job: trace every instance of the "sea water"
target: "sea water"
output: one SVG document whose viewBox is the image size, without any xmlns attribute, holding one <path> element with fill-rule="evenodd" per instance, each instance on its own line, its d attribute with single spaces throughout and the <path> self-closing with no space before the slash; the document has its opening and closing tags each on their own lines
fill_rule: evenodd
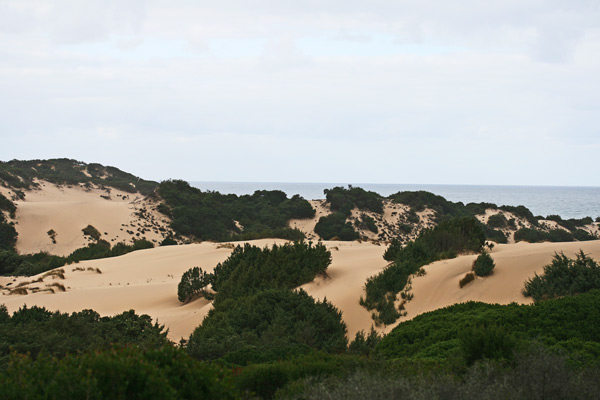
<svg viewBox="0 0 600 400">
<path fill-rule="evenodd" d="M 523 186 L 463 185 L 400 184 L 382 184 L 354 183 L 350 185 L 376 192 L 384 196 L 403 191 L 425 190 L 441 196 L 453 202 L 474 203 L 484 202 L 514 206 L 522 205 L 531 210 L 533 214 L 537 216 L 559 215 L 563 218 L 580 218 L 588 216 L 595 218 L 600 216 L 600 187 Z M 307 199 L 325 199 L 324 190 L 339 186 L 347 187 L 349 184 L 333 183 L 242 182 L 209 182 L 191 181 L 191 185 L 205 191 L 217 191 L 223 194 L 235 194 L 239 195 L 252 194 L 257 190 L 281 190 L 289 196 L 297 194 Z"/>
</svg>

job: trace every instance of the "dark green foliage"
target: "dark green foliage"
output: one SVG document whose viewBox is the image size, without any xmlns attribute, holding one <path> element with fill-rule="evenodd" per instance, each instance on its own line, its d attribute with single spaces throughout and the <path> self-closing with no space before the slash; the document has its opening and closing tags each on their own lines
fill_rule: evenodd
<svg viewBox="0 0 600 400">
<path fill-rule="evenodd" d="M 476 361 L 483 359 L 508 360 L 513 357 L 516 345 L 516 341 L 509 332 L 505 329 L 495 324 L 484 325 L 465 327 L 459 334 L 459 340 L 460 348 L 467 365 L 471 365 Z"/>
<path fill-rule="evenodd" d="M 360 221 L 358 220 L 356 221 L 357 225 L 359 228 L 368 230 L 374 233 L 378 233 L 378 228 L 374 219 L 371 217 L 363 213 L 360 217 Z"/>
<path fill-rule="evenodd" d="M 495 266 L 495 264 L 491 256 L 487 251 L 483 251 L 477 258 L 474 262 L 473 266 L 473 270 L 477 276 L 483 277 L 488 276 L 491 274 Z"/>
<path fill-rule="evenodd" d="M 280 191 L 256 191 L 252 196 L 223 195 L 217 192 L 204 192 L 191 186 L 186 182 L 179 180 L 161 182 L 157 192 L 165 202 L 158 210 L 172 218 L 171 228 L 179 234 L 193 236 L 202 240 L 226 240 L 255 238 L 268 236 L 273 237 L 284 236 L 288 238 L 292 236 L 298 237 L 298 231 L 291 230 L 287 226 L 288 220 L 296 218 L 312 218 L 315 212 L 307 201 L 297 195 L 289 199 Z M 235 221 L 243 226 L 243 231 L 237 227 Z"/>
<path fill-rule="evenodd" d="M 340 352 L 345 350 L 347 344 L 346 327 L 341 318 L 341 314 L 331 303 L 316 301 L 302 290 L 295 292 L 284 289 L 272 289 L 262 291 L 242 299 L 231 298 L 216 304 L 202 323 L 191 335 L 187 348 L 192 356 L 207 360 L 225 357 L 232 362 L 243 364 L 258 360 L 263 361 L 280 359 L 284 354 L 303 352 L 308 348 L 320 349 L 329 352 Z"/>
<path fill-rule="evenodd" d="M 3 399 L 166 399 L 239 399 L 239 395 L 224 378 L 224 373 L 216 367 L 201 363 L 187 356 L 184 351 L 170 346 L 164 346 L 158 349 L 143 351 L 134 347 L 117 348 L 105 351 L 71 355 L 61 359 L 43 356 L 34 361 L 25 356 L 13 356 L 7 369 L 0 377 L 0 391 Z"/>
<path fill-rule="evenodd" d="M 18 235 L 13 225 L 6 222 L 4 215 L 0 211 L 0 250 L 13 250 L 17 240 Z"/>
<path fill-rule="evenodd" d="M 524 241 L 531 243 L 544 242 L 542 241 L 548 240 L 548 236 L 546 232 L 535 229 L 527 228 L 522 228 L 515 232 L 514 238 L 515 242 Z"/>
<path fill-rule="evenodd" d="M 348 353 L 354 354 L 368 356 L 373 352 L 378 343 L 382 340 L 383 336 L 376 331 L 372 325 L 369 334 L 365 334 L 362 330 L 356 333 L 355 338 L 348 346 Z"/>
<path fill-rule="evenodd" d="M 580 251 L 574 260 L 565 256 L 564 253 L 555 254 L 551 264 L 544 267 L 544 271 L 542 275 L 537 275 L 527 280 L 523 292 L 524 296 L 531 296 L 535 302 L 547 299 L 573 295 L 586 292 L 595 289 L 600 289 L 600 268 L 594 260 Z"/>
<path fill-rule="evenodd" d="M 497 243 L 502 243 L 504 244 L 508 242 L 508 240 L 505 234 L 505 233 L 500 230 L 493 229 L 488 226 L 489 225 L 484 225 L 482 224 L 487 239 L 493 241 Z"/>
<path fill-rule="evenodd" d="M 409 276 L 417 272 L 422 266 L 441 259 L 456 257 L 458 253 L 471 251 L 479 253 L 485 242 L 485 235 L 481 225 L 474 217 L 459 217 L 443 221 L 434 228 L 423 230 L 415 241 L 409 243 L 400 250 L 398 242 L 392 243 L 393 247 L 386 252 L 387 258 L 396 255 L 394 262 L 377 275 L 369 278 L 365 285 L 366 294 L 365 299 L 361 298 L 361 304 L 370 310 L 376 309 L 380 315 L 375 315 L 377 321 L 387 324 L 394 322 L 399 315 L 393 304 L 397 293 L 403 290 L 408 280 Z"/>
<path fill-rule="evenodd" d="M 302 242 L 294 242 L 293 244 L 287 243 L 280 246 L 274 244 L 271 248 L 267 247 L 263 249 L 247 244 L 235 248 L 227 260 L 217 265 L 214 270 L 213 288 L 218 294 L 215 302 L 217 303 L 229 298 L 245 296 L 264 289 L 279 288 L 291 289 L 311 281 L 319 274 L 325 274 L 327 268 L 331 262 L 331 254 L 322 243 L 315 244 Z"/>
<path fill-rule="evenodd" d="M 510 212 L 516 216 L 525 219 L 533 225 L 536 226 L 538 225 L 538 219 L 534 216 L 532 212 L 524 206 L 521 205 L 517 206 L 510 206 L 504 205 L 498 208 L 503 211 Z"/>
<path fill-rule="evenodd" d="M 538 341 L 548 346 L 565 347 L 576 341 L 580 342 L 572 353 L 576 352 L 576 348 L 585 349 L 582 343 L 588 343 L 592 346 L 600 346 L 600 291 L 596 290 L 576 296 L 549 300 L 531 305 L 493 305 L 475 302 L 458 304 L 418 316 L 399 325 L 383 339 L 376 349 L 377 354 L 388 358 L 407 357 L 443 359 L 462 357 L 459 335 L 470 327 L 497 325 L 521 342 Z M 588 353 L 584 349 L 581 354 Z"/>
<path fill-rule="evenodd" d="M 330 240 L 336 238 L 339 240 L 351 241 L 359 238 L 359 234 L 355 230 L 351 223 L 346 222 L 346 216 L 340 212 L 334 212 L 334 213 L 320 218 L 315 227 L 315 232 L 324 240 Z"/>
<path fill-rule="evenodd" d="M 383 198 L 378 194 L 371 191 L 366 191 L 361 188 L 349 185 L 347 189 L 343 187 L 335 187 L 331 189 L 325 189 L 324 193 L 332 211 L 341 213 L 345 216 L 349 216 L 352 209 L 356 207 L 360 210 L 366 210 L 381 214 L 383 211 Z"/>
<path fill-rule="evenodd" d="M 137 316 L 133 310 L 111 317 L 101 317 L 94 310 L 86 310 L 71 314 L 52 312 L 36 306 L 29 308 L 25 306 L 13 314 L 11 318 L 0 317 L 0 367 L 5 364 L 11 351 L 15 351 L 21 354 L 29 353 L 35 358 L 41 352 L 60 357 L 73 352 L 92 350 L 108 349 L 114 344 L 134 344 L 143 348 L 154 348 L 168 343 L 163 327 L 153 323 L 150 317 L 146 315 Z"/>
<path fill-rule="evenodd" d="M 599 239 L 597 237 L 591 234 L 587 231 L 582 229 L 576 229 L 576 230 L 571 233 L 573 233 L 573 237 L 578 241 L 586 241 Z"/>
<path fill-rule="evenodd" d="M 506 217 L 502 213 L 498 213 L 498 214 L 491 215 L 488 220 L 487 225 L 492 228 L 506 228 L 508 224 L 508 221 Z"/>
<path fill-rule="evenodd" d="M 402 249 L 402 245 L 400 241 L 396 238 L 393 238 L 383 254 L 383 258 L 387 261 L 391 262 L 397 259 Z"/>
<path fill-rule="evenodd" d="M 88 226 L 82 229 L 83 234 L 90 237 L 95 240 L 97 241 L 99 240 L 101 235 L 99 231 L 94 227 L 92 225 L 88 225 Z"/>
<path fill-rule="evenodd" d="M 530 243 L 535 243 L 547 241 L 552 242 L 571 242 L 575 240 L 574 234 L 559 228 L 551 230 L 547 232 L 535 229 L 527 228 L 522 228 L 515 232 L 514 238 L 516 242 L 522 241 L 526 241 Z"/>
<path fill-rule="evenodd" d="M 11 217 L 12 218 L 14 218 L 16 210 L 16 207 L 14 203 L 7 198 L 1 193 L 0 194 L 0 212 L 3 211 L 7 211 Z"/>
<path fill-rule="evenodd" d="M 5 251 L 0 250 L 0 275 L 31 276 L 72 263 L 81 261 L 113 257 L 123 255 L 137 250 L 153 248 L 154 244 L 146 240 L 137 240 L 131 245 L 127 245 L 123 243 L 118 243 L 111 248 L 110 244 L 104 240 L 100 240 L 96 243 L 90 243 L 88 246 L 74 250 L 70 255 L 66 257 L 51 255 L 44 252 L 26 255 L 20 255 L 11 250 Z"/>
<path fill-rule="evenodd" d="M 437 218 L 440 219 L 446 216 L 460 216 L 473 215 L 468 211 L 467 211 L 462 202 L 455 203 L 447 200 L 441 196 L 425 191 L 406 191 L 393 194 L 387 197 L 397 203 L 408 205 L 415 211 L 422 211 L 426 208 L 433 209 L 436 213 Z"/>
<path fill-rule="evenodd" d="M 460 289 L 466 285 L 474 280 L 475 280 L 475 274 L 472 272 L 468 272 L 459 282 Z"/>
<path fill-rule="evenodd" d="M 4 182 L 5 185 L 13 188 L 30 189 L 38 186 L 34 179 L 44 180 L 55 184 L 64 185 L 94 184 L 101 187 L 105 186 L 115 188 L 130 193 L 140 192 L 145 195 L 151 194 L 157 186 L 157 182 L 147 181 L 113 167 L 96 164 L 89 164 L 69 159 L 51 159 L 49 160 L 34 160 L 24 161 L 14 160 L 6 162 L 0 162 L 0 182 Z M 86 168 L 91 177 L 84 174 Z"/>
<path fill-rule="evenodd" d="M 184 273 L 178 285 L 178 290 L 177 292 L 179 301 L 184 303 L 189 301 L 193 298 L 200 295 L 211 300 L 213 296 L 207 291 L 206 287 L 213 282 L 214 276 L 203 271 L 198 267 L 194 267 L 184 272 Z"/>
<path fill-rule="evenodd" d="M 161 240 L 160 246 L 165 246 L 176 245 L 178 244 L 176 240 L 171 236 L 167 236 L 162 242 Z"/>
</svg>

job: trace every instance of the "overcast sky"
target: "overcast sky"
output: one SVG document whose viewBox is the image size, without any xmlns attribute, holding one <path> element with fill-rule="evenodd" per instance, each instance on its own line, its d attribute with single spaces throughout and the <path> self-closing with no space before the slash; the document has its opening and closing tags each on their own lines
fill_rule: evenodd
<svg viewBox="0 0 600 400">
<path fill-rule="evenodd" d="M 348 0 L 314 1 L 172 1 L 82 0 L 60 1 L 0 0 L 0 160 L 65 157 L 112 165 L 148 179 L 178 179 L 212 181 L 413 183 L 546 185 L 600 186 L 600 3 L 596 1 L 448 1 Z"/>
</svg>

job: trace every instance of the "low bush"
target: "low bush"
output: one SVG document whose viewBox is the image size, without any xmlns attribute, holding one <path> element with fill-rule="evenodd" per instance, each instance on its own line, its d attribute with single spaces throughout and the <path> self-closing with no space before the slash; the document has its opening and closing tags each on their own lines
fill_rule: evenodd
<svg viewBox="0 0 600 400">
<path fill-rule="evenodd" d="M 475 280 L 475 275 L 473 272 L 469 272 L 459 281 L 459 285 L 461 289 L 462 288 L 466 285 L 474 280 Z"/>
<path fill-rule="evenodd" d="M 487 251 L 483 251 L 476 259 L 473 264 L 473 270 L 476 275 L 482 277 L 489 276 L 493 271 L 495 264 L 491 256 Z"/>
<path fill-rule="evenodd" d="M 198 267 L 194 267 L 184 272 L 184 273 L 178 285 L 178 289 L 177 293 L 179 301 L 185 303 L 189 302 L 192 299 L 197 296 L 201 296 L 210 300 L 213 296 L 207 291 L 207 286 L 213 282 L 214 276 L 203 271 Z"/>
<path fill-rule="evenodd" d="M 506 228 L 508 225 L 508 221 L 506 217 L 505 217 L 503 213 L 499 213 L 490 216 L 487 222 L 487 225 L 492 228 Z"/>
<path fill-rule="evenodd" d="M 355 230 L 351 223 L 347 222 L 344 214 L 340 212 L 334 212 L 334 213 L 320 218 L 314 229 L 321 239 L 326 240 L 330 240 L 336 238 L 340 240 L 351 241 L 359 238 L 359 234 Z"/>
</svg>

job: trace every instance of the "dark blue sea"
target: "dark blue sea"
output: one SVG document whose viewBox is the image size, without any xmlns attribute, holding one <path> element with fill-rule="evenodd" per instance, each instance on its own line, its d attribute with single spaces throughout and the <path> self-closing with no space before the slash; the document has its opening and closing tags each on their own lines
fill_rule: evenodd
<svg viewBox="0 0 600 400">
<path fill-rule="evenodd" d="M 487 202 L 499 205 L 525 206 L 531 210 L 534 215 L 559 215 L 564 218 L 580 218 L 588 216 L 595 218 L 600 215 L 600 187 L 565 187 L 543 186 L 513 186 L 467 185 L 384 184 L 352 183 L 352 185 L 387 196 L 400 191 L 409 191 L 424 190 L 434 193 L 454 202 Z M 349 184 L 333 183 L 295 183 L 275 182 L 271 183 L 259 182 L 207 182 L 191 181 L 191 185 L 204 191 L 208 190 L 215 191 L 225 194 L 233 193 L 238 195 L 251 194 L 256 190 L 282 190 L 289 196 L 298 194 L 307 199 L 321 199 L 325 198 L 323 190 L 332 188 L 336 186 L 345 186 Z"/>
</svg>

